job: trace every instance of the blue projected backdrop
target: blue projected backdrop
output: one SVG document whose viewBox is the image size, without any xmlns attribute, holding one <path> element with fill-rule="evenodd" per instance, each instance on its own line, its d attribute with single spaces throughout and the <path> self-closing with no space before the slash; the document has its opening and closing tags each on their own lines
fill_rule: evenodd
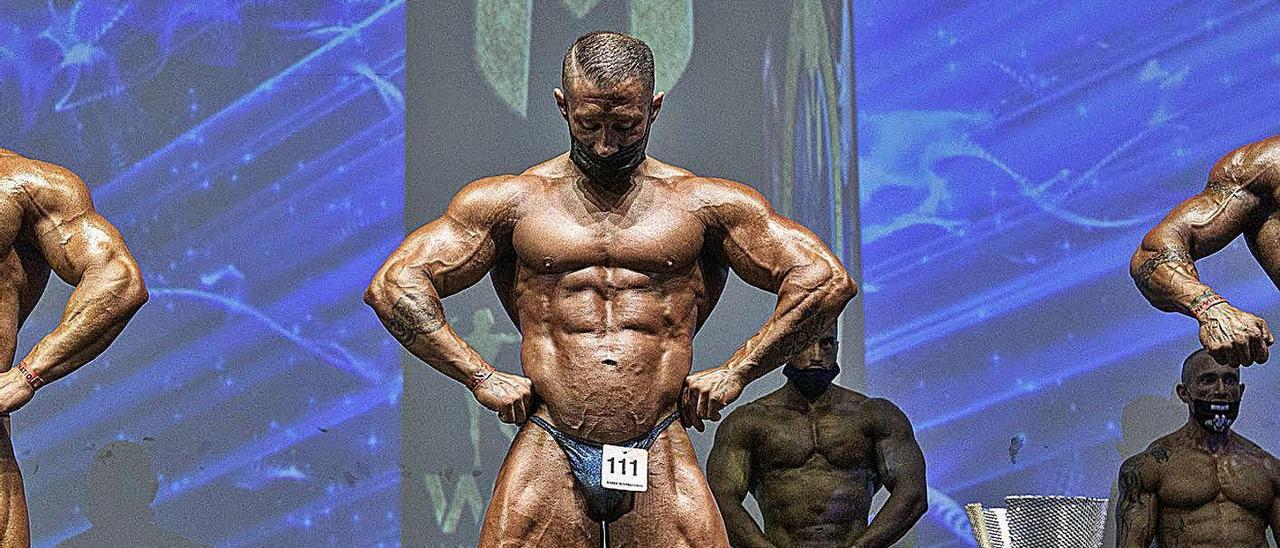
<svg viewBox="0 0 1280 548">
<path fill-rule="evenodd" d="M 88 182 L 99 210 L 119 228 L 142 265 L 153 298 L 110 350 L 75 374 L 49 387 L 15 416 L 15 447 L 25 474 L 35 543 L 46 547 L 136 518 L 102 510 L 87 494 L 91 461 L 133 455 L 159 479 L 152 516 L 137 521 L 205 545 L 398 545 L 400 351 L 360 300 L 361 290 L 402 235 L 404 1 L 369 0 L 280 2 L 236 1 L 8 1 L 0 19 L 0 146 L 66 166 Z M 20 355 L 56 323 L 69 288 L 54 284 L 22 333 Z M 145 482 L 117 489 L 145 489 Z"/>
<path fill-rule="evenodd" d="M 927 456 L 934 497 L 1001 506 L 1002 496 L 1029 493 L 1108 496 L 1121 460 L 1185 420 L 1185 408 L 1170 400 L 1181 359 L 1198 345 L 1194 321 L 1150 309 L 1127 276 L 1128 259 L 1144 233 L 1176 203 L 1203 189 L 1209 169 L 1221 155 L 1247 142 L 1280 132 L 1280 112 L 1274 108 L 1274 84 L 1280 74 L 1280 6 L 1273 2 L 1032 2 L 1015 4 L 990 2 L 860 3 L 855 10 L 859 159 L 867 360 L 871 392 L 894 399 L 913 420 Z M 1277 292 L 1239 242 L 1199 265 L 1203 278 L 1241 307 L 1280 323 Z M 1238 429 L 1267 448 L 1280 449 L 1275 413 L 1265 413 L 1280 391 L 1275 363 L 1244 371 L 1247 392 Z M 973 544 L 955 506 L 935 502 L 918 535 L 923 547 Z"/>
</svg>

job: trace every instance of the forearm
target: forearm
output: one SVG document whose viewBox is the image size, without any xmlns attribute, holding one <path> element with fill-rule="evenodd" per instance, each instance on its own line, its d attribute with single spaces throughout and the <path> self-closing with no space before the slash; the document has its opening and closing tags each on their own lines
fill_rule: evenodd
<svg viewBox="0 0 1280 548">
<path fill-rule="evenodd" d="M 1151 304 L 1161 310 L 1191 315 L 1197 299 L 1212 293 L 1212 289 L 1200 281 L 1188 243 L 1171 230 L 1166 233 L 1156 232 L 1149 236 L 1135 255 L 1131 265 L 1131 274 L 1138 288 Z"/>
<path fill-rule="evenodd" d="M 902 489 L 894 491 L 863 533 L 855 541 L 854 546 L 858 548 L 881 548 L 890 546 L 907 534 L 928 508 L 927 496 L 924 489 L 915 489 L 909 494 Z"/>
<path fill-rule="evenodd" d="M 59 325 L 36 344 L 29 354 L 22 360 L 27 368 L 46 382 L 51 382 L 70 373 L 99 355 L 122 331 L 127 323 L 147 299 L 146 289 L 135 266 L 129 265 L 108 265 L 85 273 L 69 298 Z"/>
<path fill-rule="evenodd" d="M 737 548 L 774 548 L 774 544 L 766 537 L 759 526 L 742 504 L 745 494 L 741 496 L 727 495 L 720 495 L 716 497 L 718 505 L 722 515 L 731 544 Z"/>
<path fill-rule="evenodd" d="M 429 279 L 422 278 L 406 282 L 380 278 L 371 283 L 364 300 L 373 308 L 388 331 L 412 354 L 433 368 L 462 383 L 472 385 L 471 379 L 493 369 L 475 350 L 460 337 L 446 319 L 440 297 Z"/>
<path fill-rule="evenodd" d="M 727 367 L 750 382 L 777 368 L 824 333 L 834 323 L 845 306 L 856 293 L 856 287 L 841 266 L 796 268 L 785 278 L 778 292 L 778 305 L 761 330 L 736 351 L 727 363 Z"/>
</svg>

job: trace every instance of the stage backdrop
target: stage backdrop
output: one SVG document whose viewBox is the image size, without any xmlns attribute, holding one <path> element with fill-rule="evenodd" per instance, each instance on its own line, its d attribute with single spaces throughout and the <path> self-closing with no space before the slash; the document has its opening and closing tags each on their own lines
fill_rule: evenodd
<svg viewBox="0 0 1280 548">
<path fill-rule="evenodd" d="M 129 522 L 140 545 L 157 542 L 163 529 L 200 544 L 226 546 L 391 546 L 399 540 L 399 350 L 359 297 L 378 264 L 402 237 L 404 1 L 6 0 L 0 21 L 0 146 L 68 167 L 87 181 L 99 210 L 120 229 L 143 269 L 152 299 L 105 355 L 42 391 L 13 417 L 16 451 L 25 475 L 35 545 L 52 546 L 74 537 L 92 542 L 96 531 Z M 69 289 L 55 280 L 22 333 L 19 356 L 56 323 Z M 150 516 L 145 516 L 151 481 L 159 480 Z"/>
</svg>

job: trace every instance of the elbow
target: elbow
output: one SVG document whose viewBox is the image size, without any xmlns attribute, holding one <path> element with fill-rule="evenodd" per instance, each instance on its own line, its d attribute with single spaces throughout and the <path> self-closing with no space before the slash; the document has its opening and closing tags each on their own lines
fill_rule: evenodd
<svg viewBox="0 0 1280 548">
<path fill-rule="evenodd" d="M 149 293 L 140 276 L 128 284 L 122 298 L 125 307 L 130 315 L 137 312 L 149 299 Z"/>
<path fill-rule="evenodd" d="M 387 293 L 390 285 L 384 272 L 380 272 L 374 278 L 367 287 L 364 293 L 363 299 L 365 303 L 376 311 L 380 313 L 387 301 Z"/>
<path fill-rule="evenodd" d="M 114 277 L 116 281 L 111 292 L 115 302 L 114 308 L 120 311 L 123 316 L 130 317 L 138 311 L 149 299 L 149 295 L 139 267 L 131 261 L 126 262 L 128 263 L 119 265 L 120 271 Z"/>
<path fill-rule="evenodd" d="M 828 292 L 830 299 L 839 309 L 843 309 L 845 305 L 855 297 L 858 291 L 858 286 L 844 268 L 837 265 L 833 270 L 831 275 L 827 282 Z"/>
<path fill-rule="evenodd" d="M 913 522 L 922 518 L 929 511 L 929 505 L 927 493 L 918 496 L 912 501 L 911 510 L 912 520 Z"/>
</svg>

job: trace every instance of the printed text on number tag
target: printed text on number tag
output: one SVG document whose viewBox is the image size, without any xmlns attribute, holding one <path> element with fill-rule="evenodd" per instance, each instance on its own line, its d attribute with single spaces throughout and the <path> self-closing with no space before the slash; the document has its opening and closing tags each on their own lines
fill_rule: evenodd
<svg viewBox="0 0 1280 548">
<path fill-rule="evenodd" d="M 605 444 L 603 448 L 603 457 L 601 463 L 601 483 L 603 487 L 618 490 L 642 492 L 647 490 L 647 450 L 610 445 Z"/>
</svg>

